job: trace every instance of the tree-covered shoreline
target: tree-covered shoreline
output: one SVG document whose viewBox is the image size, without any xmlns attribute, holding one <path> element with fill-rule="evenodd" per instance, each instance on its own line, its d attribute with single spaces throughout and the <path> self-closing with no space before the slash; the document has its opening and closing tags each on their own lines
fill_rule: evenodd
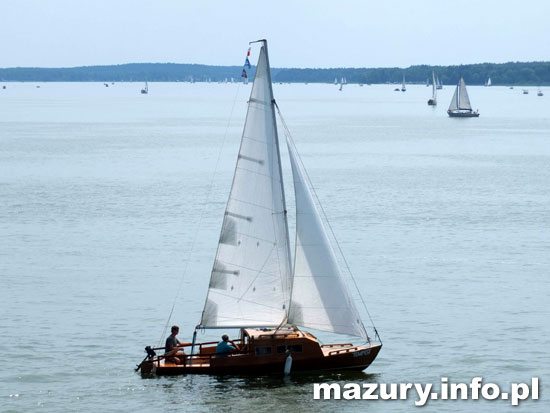
<svg viewBox="0 0 550 413">
<path fill-rule="evenodd" d="M 391 83 L 401 83 L 403 75 L 408 83 L 424 83 L 430 78 L 432 69 L 443 84 L 456 84 L 461 74 L 469 85 L 483 85 L 490 76 L 493 85 L 550 85 L 550 62 L 511 62 L 498 64 L 491 63 L 445 66 L 416 65 L 405 68 L 333 68 L 325 69 L 272 68 L 272 77 L 274 82 L 308 83 L 333 83 L 335 79 L 345 77 L 348 83 L 372 84 Z M 0 68 L 0 81 L 80 82 L 165 81 L 174 81 L 219 82 L 235 80 L 240 82 L 243 68 L 239 66 L 214 66 L 195 64 L 157 63 L 131 63 L 129 64 L 102 66 L 88 66 L 68 68 Z M 254 66 L 248 72 L 248 78 L 254 78 Z"/>
</svg>

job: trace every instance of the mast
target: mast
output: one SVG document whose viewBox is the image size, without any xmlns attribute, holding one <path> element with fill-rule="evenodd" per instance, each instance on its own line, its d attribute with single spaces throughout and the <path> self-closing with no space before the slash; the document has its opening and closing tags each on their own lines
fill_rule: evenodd
<svg viewBox="0 0 550 413">
<path fill-rule="evenodd" d="M 272 98 L 271 105 L 272 118 L 273 120 L 274 136 L 277 158 L 279 169 L 282 199 L 284 223 L 286 238 L 286 245 L 288 261 L 288 267 L 291 273 L 290 284 L 290 291 L 292 290 L 293 278 L 293 269 L 291 261 L 290 240 L 288 226 L 286 202 L 281 164 L 280 149 L 275 112 L 275 102 L 272 85 L 268 48 L 266 39 L 259 40 L 264 44 L 267 66 L 267 72 L 270 94 Z M 289 304 L 286 309 L 286 318 L 288 318 L 288 314 L 290 303 L 291 291 L 289 297 Z"/>
<path fill-rule="evenodd" d="M 432 72 L 432 85 L 433 87 L 432 92 L 432 96 L 435 101 L 436 98 L 436 93 L 437 95 L 436 88 L 436 84 L 435 75 L 433 71 Z"/>
<path fill-rule="evenodd" d="M 459 103 L 460 99 L 459 100 L 460 90 L 460 85 L 462 77 L 460 77 L 459 82 L 457 85 L 457 87 L 455 95 L 456 99 L 456 104 L 455 102 L 456 109 L 460 109 Z"/>
</svg>

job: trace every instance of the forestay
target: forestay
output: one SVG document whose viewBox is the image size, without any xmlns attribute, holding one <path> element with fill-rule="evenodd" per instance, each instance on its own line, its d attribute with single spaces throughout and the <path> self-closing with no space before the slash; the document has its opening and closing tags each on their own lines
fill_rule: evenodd
<svg viewBox="0 0 550 413">
<path fill-rule="evenodd" d="M 231 327 L 276 326 L 285 320 L 288 309 L 291 277 L 288 233 L 276 126 L 275 122 L 269 65 L 265 43 L 261 48 L 232 186 L 224 218 L 217 252 L 211 275 L 208 293 L 201 319 L 201 327 Z"/>
<path fill-rule="evenodd" d="M 296 202 L 296 241 L 292 296 L 289 314 L 288 323 L 314 329 L 363 337 L 367 337 L 365 329 L 341 273 L 333 250 L 306 180 L 307 176 L 292 142 L 288 139 L 289 152 L 292 168 Z"/>
</svg>

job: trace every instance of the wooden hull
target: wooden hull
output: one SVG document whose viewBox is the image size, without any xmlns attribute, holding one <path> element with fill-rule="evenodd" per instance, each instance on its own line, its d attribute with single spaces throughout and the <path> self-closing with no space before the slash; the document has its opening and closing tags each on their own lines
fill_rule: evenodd
<svg viewBox="0 0 550 413">
<path fill-rule="evenodd" d="M 479 113 L 477 112 L 457 112 L 449 111 L 447 112 L 450 117 L 459 117 L 463 118 L 472 117 L 479 117 Z"/>
<path fill-rule="evenodd" d="M 232 375 L 250 375 L 283 374 L 287 354 L 263 357 L 263 361 L 254 355 L 236 355 L 229 357 L 212 359 L 209 364 L 196 364 L 192 361 L 191 365 L 178 365 L 162 362 L 158 365 L 154 362 L 146 361 L 142 366 L 142 376 L 154 375 L 159 376 L 169 376 L 187 374 Z M 296 372 L 331 370 L 350 370 L 361 371 L 367 368 L 377 356 L 382 346 L 376 345 L 372 346 L 359 346 L 350 351 L 326 356 L 299 358 L 294 354 L 291 371 Z"/>
<path fill-rule="evenodd" d="M 378 354 L 382 346 L 381 344 L 356 346 L 350 343 L 320 345 L 316 337 L 309 333 L 297 329 L 277 330 L 269 330 L 243 329 L 241 332 L 240 351 L 222 356 L 216 354 L 216 343 L 212 342 L 196 344 L 193 356 L 183 353 L 176 355 L 184 364 L 176 364 L 166 361 L 163 356 L 155 357 L 145 361 L 141 364 L 141 372 L 144 377 L 153 375 L 160 376 L 167 376 L 187 374 L 238 375 L 248 375 L 283 374 L 287 358 L 290 354 L 292 358 L 291 372 L 300 372 L 326 370 L 351 370 L 362 371 L 370 365 Z M 190 350 L 188 343 L 184 347 Z"/>
</svg>

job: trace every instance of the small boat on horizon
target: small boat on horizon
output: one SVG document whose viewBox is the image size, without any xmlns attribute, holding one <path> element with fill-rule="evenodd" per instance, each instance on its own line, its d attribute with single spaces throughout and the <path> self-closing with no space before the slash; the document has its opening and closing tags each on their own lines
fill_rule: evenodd
<svg viewBox="0 0 550 413">
<path fill-rule="evenodd" d="M 543 93 L 541 89 L 539 87 L 537 94 L 537 96 L 543 96 Z"/>
<path fill-rule="evenodd" d="M 292 138 L 273 95 L 270 67 L 266 40 L 259 40 L 261 47 L 233 178 L 200 322 L 195 329 L 191 343 L 180 343 L 168 354 L 157 356 L 155 351 L 164 349 L 146 347 L 147 356 L 139 366 L 142 376 L 192 374 L 288 374 L 295 371 L 341 370 L 362 371 L 372 363 L 381 349 L 382 343 L 374 326 L 375 340 L 368 335 L 341 270 L 322 217 L 326 218 Z M 296 230 L 293 257 L 290 250 L 290 241 L 276 115 L 281 119 L 292 172 L 296 210 L 290 213 L 295 217 Z M 231 349 L 218 347 L 216 341 L 196 343 L 197 332 L 204 329 L 239 329 L 239 335 Z M 363 344 L 354 345 L 346 338 L 344 343 L 323 344 L 312 334 L 301 329 L 306 328 L 359 338 Z M 223 342 L 230 342 L 224 334 Z"/>
<path fill-rule="evenodd" d="M 485 84 L 486 87 L 490 87 L 492 84 L 491 78 L 489 76 Z"/>
<path fill-rule="evenodd" d="M 437 77 L 436 80 L 437 84 L 436 89 L 441 90 L 443 87 L 439 79 L 439 77 Z"/>
<path fill-rule="evenodd" d="M 144 88 L 141 89 L 141 94 L 148 94 L 148 83 L 149 82 L 145 81 L 145 85 Z"/>
<path fill-rule="evenodd" d="M 404 92 L 406 91 L 405 78 L 404 74 L 403 76 L 403 80 L 401 88 L 401 91 Z"/>
<path fill-rule="evenodd" d="M 523 89 L 522 93 L 525 95 L 529 94 L 529 90 L 527 89 Z"/>
<path fill-rule="evenodd" d="M 479 111 L 473 111 L 472 109 L 467 91 L 465 82 L 462 75 L 456 87 L 454 94 L 447 112 L 450 117 L 479 117 Z"/>
</svg>

